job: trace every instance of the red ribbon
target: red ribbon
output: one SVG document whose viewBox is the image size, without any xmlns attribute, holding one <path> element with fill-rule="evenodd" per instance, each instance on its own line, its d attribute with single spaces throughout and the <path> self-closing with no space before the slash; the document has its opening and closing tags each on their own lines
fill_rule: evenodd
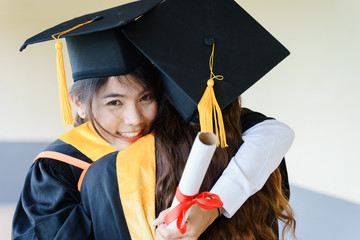
<svg viewBox="0 0 360 240">
<path fill-rule="evenodd" d="M 187 196 L 181 193 L 178 186 L 176 193 L 176 198 L 180 203 L 167 214 L 164 219 L 167 226 L 175 220 L 177 219 L 177 227 L 182 235 L 186 232 L 186 221 L 182 227 L 181 226 L 186 213 L 190 208 L 193 204 L 197 204 L 200 207 L 204 209 L 212 209 L 222 207 L 223 203 L 218 195 L 208 192 L 202 192 L 201 194 L 197 194 L 192 196 Z"/>
</svg>

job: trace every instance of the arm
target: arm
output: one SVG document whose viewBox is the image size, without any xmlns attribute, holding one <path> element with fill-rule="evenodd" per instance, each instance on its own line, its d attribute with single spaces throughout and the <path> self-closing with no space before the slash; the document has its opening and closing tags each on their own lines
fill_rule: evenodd
<svg viewBox="0 0 360 240">
<path fill-rule="evenodd" d="M 26 178 L 23 190 L 14 215 L 12 238 L 17 239 L 82 239 L 91 234 L 91 223 L 84 211 L 80 199 L 80 194 L 77 190 L 76 186 L 77 182 L 77 169 L 64 163 L 49 159 L 40 159 L 32 165 Z"/>
<path fill-rule="evenodd" d="M 230 218 L 242 205 L 249 197 L 261 189 L 270 175 L 279 165 L 283 157 L 290 147 L 294 139 L 294 133 L 292 129 L 283 123 L 276 120 L 266 120 L 250 128 L 242 134 L 244 142 L 236 154 L 231 160 L 228 166 L 224 171 L 222 175 L 213 187 L 211 192 L 218 194 L 224 203 L 224 215 Z"/>
<path fill-rule="evenodd" d="M 222 211 L 225 216 L 230 217 L 235 213 L 250 196 L 260 190 L 270 175 L 279 165 L 283 157 L 290 147 L 294 139 L 294 134 L 293 130 L 283 123 L 272 119 L 267 119 L 247 129 L 243 134 L 243 138 L 244 142 L 212 189 L 211 192 L 218 194 L 222 200 L 224 204 Z M 198 209 L 191 211 L 188 220 L 188 228 L 185 234 L 190 239 L 195 239 L 215 220 L 218 215 L 217 210 L 207 210 Z M 184 237 L 175 229 L 170 230 L 165 228 L 163 222 L 163 218 L 166 214 L 162 214 L 155 220 L 154 224 L 158 226 L 157 231 L 157 235 L 158 239 L 176 238 Z"/>
</svg>

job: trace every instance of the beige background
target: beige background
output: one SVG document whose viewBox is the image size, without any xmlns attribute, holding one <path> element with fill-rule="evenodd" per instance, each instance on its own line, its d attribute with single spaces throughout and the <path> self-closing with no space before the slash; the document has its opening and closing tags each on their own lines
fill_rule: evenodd
<svg viewBox="0 0 360 240">
<path fill-rule="evenodd" d="M 360 205 L 360 177 L 358 173 L 360 168 L 360 125 L 359 97 L 360 83 L 359 79 L 360 47 L 360 0 L 320 0 L 316 1 L 304 0 L 300 1 L 286 0 L 241 0 L 237 2 L 256 19 L 290 50 L 291 55 L 250 89 L 243 96 L 243 105 L 277 118 L 291 126 L 296 131 L 296 139 L 287 156 L 291 184 L 349 201 Z M 39 32 L 68 19 L 118 5 L 126 1 L 65 0 L 61 1 L 47 0 L 0 0 L 0 138 L 0 142 L 37 141 L 51 141 L 67 129 L 62 126 L 59 109 L 56 74 L 54 42 L 28 46 L 21 54 L 18 50 L 24 40 Z M 69 85 L 71 83 L 70 65 L 66 66 Z"/>
</svg>

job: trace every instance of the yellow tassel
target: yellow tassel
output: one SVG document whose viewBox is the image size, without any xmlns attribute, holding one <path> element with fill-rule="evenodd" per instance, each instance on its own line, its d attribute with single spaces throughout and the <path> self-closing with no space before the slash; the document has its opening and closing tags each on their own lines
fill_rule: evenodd
<svg viewBox="0 0 360 240">
<path fill-rule="evenodd" d="M 207 82 L 207 87 L 198 105 L 199 116 L 200 120 L 201 131 L 208 131 L 213 132 L 213 121 L 215 124 L 215 132 L 218 139 L 218 147 L 220 143 L 221 148 L 227 147 L 225 129 L 221 109 L 216 99 L 215 94 L 213 88 L 214 83 L 214 79 L 223 80 L 223 76 L 219 75 L 214 75 L 213 70 L 214 48 L 215 44 L 213 44 L 212 54 L 211 54 L 209 62 L 210 72 L 210 78 Z"/>
<path fill-rule="evenodd" d="M 64 125 L 71 125 L 73 124 L 73 120 L 72 111 L 69 99 L 65 73 L 63 57 L 62 50 L 63 46 L 61 42 L 57 41 L 55 45 L 55 47 L 57 51 L 57 67 L 58 81 L 59 93 L 61 110 L 62 116 L 62 120 Z"/>
<path fill-rule="evenodd" d="M 80 24 L 79 24 L 74 27 L 62 32 L 54 34 L 52 36 L 56 41 L 55 47 L 57 51 L 57 66 L 58 82 L 60 102 L 62 116 L 62 120 L 64 125 L 71 125 L 73 124 L 73 120 L 72 111 L 69 99 L 67 86 L 66 79 L 64 64 L 62 50 L 63 46 L 61 42 L 59 40 L 60 36 L 80 27 L 90 23 L 100 18 L 95 18 L 91 20 Z"/>
</svg>

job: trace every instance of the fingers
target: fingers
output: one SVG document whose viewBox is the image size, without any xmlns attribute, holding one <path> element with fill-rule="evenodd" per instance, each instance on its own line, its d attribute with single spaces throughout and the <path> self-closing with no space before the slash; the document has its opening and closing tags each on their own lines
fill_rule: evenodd
<svg viewBox="0 0 360 240">
<path fill-rule="evenodd" d="M 183 238 L 183 237 L 180 232 L 179 232 L 177 228 L 173 229 L 168 229 L 165 224 L 159 224 L 156 230 L 156 239 L 163 240 L 184 239 Z"/>
<path fill-rule="evenodd" d="M 158 218 L 157 218 L 153 221 L 153 225 L 157 226 L 163 223 L 165 223 L 164 220 L 165 217 L 170 210 L 169 208 L 163 211 L 159 214 Z"/>
<path fill-rule="evenodd" d="M 177 228 L 172 229 L 168 229 L 165 224 L 159 224 L 156 230 L 156 239 L 159 240 L 173 240 L 177 239 L 186 240 L 194 240 L 198 239 L 199 235 L 199 233 L 193 228 L 191 223 L 189 222 L 188 221 L 187 230 L 184 234 L 181 234 Z"/>
<path fill-rule="evenodd" d="M 165 224 L 164 218 L 168 213 L 171 209 L 166 209 L 159 214 L 158 218 L 154 220 L 153 225 L 157 226 L 156 231 L 156 240 L 171 240 L 175 239 L 188 240 L 196 240 L 201 234 L 212 222 L 218 215 L 217 209 L 211 210 L 206 210 L 202 209 L 196 205 L 194 205 L 192 210 L 187 221 L 187 228 L 186 232 L 182 235 L 177 228 L 172 229 L 168 229 Z"/>
<path fill-rule="evenodd" d="M 156 229 L 156 235 L 155 240 L 165 240 L 166 239 L 161 232 L 160 230 L 159 232 L 159 228 L 162 226 L 160 224 Z"/>
</svg>

